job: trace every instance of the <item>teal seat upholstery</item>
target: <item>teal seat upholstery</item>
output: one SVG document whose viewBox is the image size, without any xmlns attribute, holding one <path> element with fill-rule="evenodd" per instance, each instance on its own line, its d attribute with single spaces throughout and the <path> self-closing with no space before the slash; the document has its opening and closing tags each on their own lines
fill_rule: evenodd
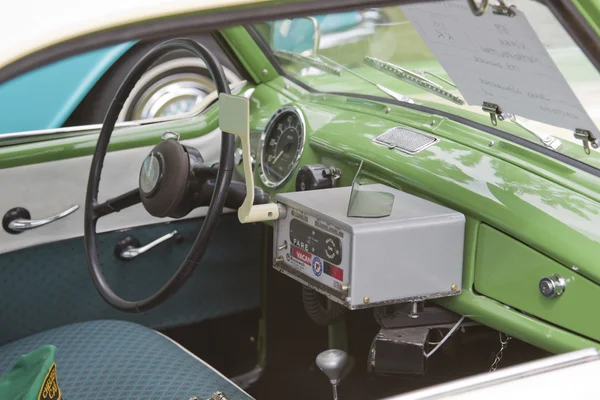
<svg viewBox="0 0 600 400">
<path fill-rule="evenodd" d="M 221 391 L 231 400 L 245 400 L 251 398 L 238 387 L 209 366 L 170 340 L 153 330 L 131 322 L 108 320 L 101 320 L 72 324 L 43 332 L 0 346 L 0 375 L 8 371 L 21 355 L 28 353 L 41 346 L 51 344 L 57 346 L 56 359 L 58 382 L 66 400 L 122 399 L 159 400 L 187 400 L 196 395 L 203 399 L 211 397 L 215 391 Z"/>
</svg>

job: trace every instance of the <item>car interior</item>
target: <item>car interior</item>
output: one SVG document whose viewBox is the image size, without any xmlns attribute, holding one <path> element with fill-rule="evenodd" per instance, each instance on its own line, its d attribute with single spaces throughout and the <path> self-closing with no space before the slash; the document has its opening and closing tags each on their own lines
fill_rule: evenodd
<svg viewBox="0 0 600 400">
<path fill-rule="evenodd" d="M 595 137 L 600 118 L 597 96 L 600 78 L 593 59 L 550 2 L 522 0 L 476 9 L 472 0 L 446 2 L 392 2 L 386 6 L 342 4 L 320 13 L 308 8 L 268 19 L 256 13 L 247 24 L 135 38 L 57 120 L 57 110 L 39 119 L 25 117 L 52 101 L 54 82 L 43 75 L 99 48 L 90 48 L 0 83 L 0 104 L 8 112 L 0 136 L 0 399 L 135 399 L 230 400 L 251 398 L 380 399 L 463 378 L 583 349 L 599 348 L 600 324 L 590 316 L 600 292 L 600 270 L 595 256 L 600 244 L 600 158 Z M 489 78 L 492 67 L 519 74 L 519 84 Z M 496 93 L 497 104 L 471 101 L 482 93 Z M 519 103 L 497 95 L 501 90 L 526 99 Z M 485 88 L 473 95 L 472 75 Z M 580 360 L 596 360 L 599 354 L 587 351 Z M 470 20 L 485 36 L 459 23 Z M 476 42 L 477 57 L 463 49 Z M 13 102 L 4 95 L 29 92 Z M 497 36 L 498 50 L 485 41 Z M 483 72 L 470 69 L 469 59 Z"/>
</svg>

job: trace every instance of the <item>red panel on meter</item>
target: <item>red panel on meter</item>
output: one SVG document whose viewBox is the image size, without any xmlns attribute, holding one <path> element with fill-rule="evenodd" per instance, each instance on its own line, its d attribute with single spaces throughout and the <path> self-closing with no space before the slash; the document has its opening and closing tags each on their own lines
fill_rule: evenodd
<svg viewBox="0 0 600 400">
<path fill-rule="evenodd" d="M 326 262 L 325 264 L 324 273 L 338 280 L 343 281 L 343 269 L 342 269 L 331 264 Z"/>
</svg>

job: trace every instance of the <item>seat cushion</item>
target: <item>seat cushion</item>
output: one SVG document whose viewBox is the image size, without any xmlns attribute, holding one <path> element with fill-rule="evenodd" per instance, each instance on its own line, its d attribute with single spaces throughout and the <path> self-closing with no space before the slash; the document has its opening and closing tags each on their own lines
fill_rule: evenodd
<svg viewBox="0 0 600 400">
<path fill-rule="evenodd" d="M 43 345 L 53 344 L 57 347 L 56 360 L 58 381 L 65 398 L 69 400 L 118 399 L 138 399 L 142 400 L 157 399 L 187 400 L 192 397 L 209 398 L 215 391 L 222 391 L 230 400 L 251 399 L 246 393 L 211 367 L 169 339 L 155 331 L 137 324 L 122 321 L 102 320 L 74 324 L 39 333 L 10 343 L 0 347 L 0 375 L 9 370 L 21 355 L 28 353 Z"/>
</svg>

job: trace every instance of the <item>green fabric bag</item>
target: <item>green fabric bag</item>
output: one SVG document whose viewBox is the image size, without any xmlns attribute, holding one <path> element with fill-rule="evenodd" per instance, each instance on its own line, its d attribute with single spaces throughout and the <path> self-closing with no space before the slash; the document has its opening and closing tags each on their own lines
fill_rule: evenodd
<svg viewBox="0 0 600 400">
<path fill-rule="evenodd" d="M 48 345 L 39 348 L 28 354 L 21 356 L 12 369 L 0 377 L 0 399 L 5 400 L 62 400 L 62 394 L 58 385 L 56 374 L 56 368 L 55 359 L 56 347 L 52 345 Z"/>
</svg>

